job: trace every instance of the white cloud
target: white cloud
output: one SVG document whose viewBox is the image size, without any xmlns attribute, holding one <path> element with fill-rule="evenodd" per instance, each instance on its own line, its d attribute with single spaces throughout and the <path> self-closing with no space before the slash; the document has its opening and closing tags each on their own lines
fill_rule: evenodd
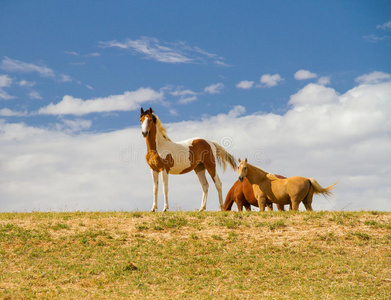
<svg viewBox="0 0 391 300">
<path fill-rule="evenodd" d="M 92 86 L 88 85 L 86 85 L 86 89 L 87 88 L 91 90 L 95 90 L 94 89 Z"/>
<path fill-rule="evenodd" d="M 79 53 L 72 51 L 64 51 L 64 53 L 69 54 L 74 56 L 78 56 L 79 54 Z"/>
<path fill-rule="evenodd" d="M 187 97 L 181 97 L 178 101 L 178 103 L 183 104 L 187 104 L 195 101 L 199 98 L 196 96 L 189 96 Z"/>
<path fill-rule="evenodd" d="M 235 85 L 237 88 L 244 89 L 249 89 L 254 85 L 254 81 L 249 81 L 245 80 L 243 81 L 242 81 Z"/>
<path fill-rule="evenodd" d="M 8 87 L 9 87 L 12 85 L 13 79 L 7 75 L 0 75 L 0 99 L 2 99 L 7 100 L 12 99 L 16 97 L 10 95 L 3 90 L 3 88 Z"/>
<path fill-rule="evenodd" d="M 386 73 L 382 72 L 374 71 L 376 72 L 368 73 L 370 74 L 365 74 L 356 78 L 355 81 L 360 84 L 373 84 L 378 83 L 389 80 L 391 79 L 391 74 Z"/>
<path fill-rule="evenodd" d="M 39 92 L 35 91 L 31 91 L 29 94 L 29 97 L 32 99 L 36 99 L 41 100 L 43 99 Z"/>
<path fill-rule="evenodd" d="M 94 52 L 96 53 L 91 53 L 84 56 L 88 57 L 100 57 L 101 55 L 102 54 L 98 53 Z"/>
<path fill-rule="evenodd" d="M 53 70 L 45 66 L 41 65 L 37 65 L 30 63 L 22 62 L 24 61 L 15 60 L 5 57 L 1 63 L 0 68 L 11 72 L 32 73 L 38 73 L 41 77 L 55 78 L 55 74 Z"/>
<path fill-rule="evenodd" d="M 14 111 L 10 109 L 6 108 L 4 108 L 0 110 L 0 116 L 5 117 L 10 117 L 21 116 L 25 116 L 27 115 L 27 111 Z"/>
<path fill-rule="evenodd" d="M 127 91 L 121 95 L 112 95 L 108 97 L 85 100 L 79 98 L 75 98 L 69 95 L 64 96 L 60 102 L 56 104 L 52 103 L 45 107 L 39 109 L 38 114 L 45 114 L 62 115 L 66 114 L 81 115 L 98 112 L 125 111 L 136 110 L 142 103 L 154 101 L 161 99 L 163 95 L 149 88 L 141 88 L 135 91 Z"/>
<path fill-rule="evenodd" d="M 65 82 L 71 82 L 72 80 L 72 78 L 68 75 L 66 75 L 62 74 L 58 76 L 60 81 Z"/>
<path fill-rule="evenodd" d="M 55 126 L 54 126 L 56 130 L 64 132 L 70 134 L 70 133 L 74 133 L 82 131 L 87 130 L 91 127 L 92 123 L 92 121 L 88 120 L 79 120 L 81 119 L 74 120 L 70 120 L 64 119 L 59 123 L 55 124 Z"/>
<path fill-rule="evenodd" d="M 330 76 L 323 76 L 325 77 L 320 77 L 318 80 L 318 84 L 322 85 L 326 85 L 330 84 L 331 81 Z"/>
<path fill-rule="evenodd" d="M 391 30 L 391 21 L 389 21 L 381 25 L 377 25 L 377 27 L 375 28 L 380 29 L 387 30 Z"/>
<path fill-rule="evenodd" d="M 18 82 L 19 86 L 26 87 L 32 87 L 36 85 L 36 83 L 35 82 L 31 82 L 24 80 L 22 80 Z"/>
<path fill-rule="evenodd" d="M 260 87 L 268 87 L 266 88 L 277 86 L 279 82 L 283 81 L 285 79 L 278 74 L 270 75 L 272 74 L 265 74 L 261 76 L 260 81 L 261 84 Z"/>
<path fill-rule="evenodd" d="M 336 103 L 339 101 L 339 96 L 334 89 L 311 83 L 302 89 L 295 94 L 291 96 L 288 103 L 294 106 L 293 110 L 302 110 L 305 108 L 316 105 L 318 107 L 325 105 Z"/>
<path fill-rule="evenodd" d="M 389 40 L 391 39 L 391 36 L 379 36 L 373 34 L 369 35 L 363 36 L 365 37 L 363 38 L 370 42 L 375 42 L 373 43 L 377 42 Z"/>
<path fill-rule="evenodd" d="M 317 74 L 315 73 L 310 72 L 309 70 L 305 70 L 301 69 L 294 74 L 294 78 L 297 80 L 309 80 L 307 79 L 317 78 Z"/>
<path fill-rule="evenodd" d="M 316 178 L 323 187 L 339 181 L 334 192 L 335 196 L 331 202 L 320 196 L 314 196 L 313 204 L 314 210 L 342 210 L 345 206 L 349 210 L 391 210 L 390 195 L 391 163 L 391 82 L 359 85 L 340 95 L 334 89 L 311 83 L 290 97 L 291 108 L 284 115 L 262 114 L 244 115 L 245 107 L 237 106 L 227 113 L 203 118 L 202 120 L 165 123 L 162 112 L 161 118 L 171 139 L 176 141 L 198 136 L 217 141 L 225 146 L 228 151 L 237 157 L 248 157 L 249 161 L 267 171 L 288 176 L 297 175 Z M 0 121 L 0 142 L 2 149 L 0 156 L 0 206 L 2 211 L 65 210 L 149 210 L 152 205 L 152 183 L 148 166 L 145 161 L 146 145 L 139 126 L 107 133 L 67 134 L 61 131 L 36 128 L 22 124 L 10 124 Z M 194 210 L 200 207 L 202 193 L 197 176 L 192 172 L 186 175 L 169 177 L 169 197 L 170 209 Z M 237 178 L 237 172 L 229 170 L 223 175 L 219 168 L 218 172 L 222 179 L 224 197 Z M 217 194 L 212 181 L 208 176 L 210 185 L 207 208 L 214 211 L 218 208 Z M 159 209 L 163 207 L 163 198 L 160 184 L 159 189 Z"/>
<path fill-rule="evenodd" d="M 178 103 L 183 104 L 187 104 L 191 102 L 195 101 L 198 99 L 197 95 L 199 94 L 189 89 L 182 89 L 182 87 L 178 87 L 176 90 L 168 92 L 173 96 L 178 97 L 179 97 Z M 168 88 L 169 90 L 171 89 L 169 88 Z"/>
<path fill-rule="evenodd" d="M 224 84 L 222 83 L 216 83 L 218 84 L 213 84 L 209 86 L 204 89 L 204 92 L 211 94 L 217 94 L 221 92 L 224 87 Z"/>
<path fill-rule="evenodd" d="M 0 88 L 6 87 L 10 87 L 11 86 L 13 81 L 12 78 L 7 75 L 0 75 Z"/>
<path fill-rule="evenodd" d="M 142 37 L 135 40 L 127 39 L 122 42 L 115 40 L 104 42 L 100 42 L 101 47 L 106 48 L 116 48 L 133 51 L 136 53 L 142 54 L 146 59 L 150 59 L 166 63 L 203 63 L 208 62 L 224 66 L 228 66 L 223 62 L 223 58 L 216 55 L 217 54 L 210 53 L 198 47 L 189 46 L 186 42 L 178 42 L 174 43 L 164 42 L 160 42 L 157 38 L 151 37 Z"/>
<path fill-rule="evenodd" d="M 2 69 L 10 72 L 25 73 L 35 73 L 42 77 L 60 81 L 63 82 L 68 82 L 73 80 L 69 75 L 61 74 L 56 74 L 55 71 L 48 67 L 47 66 L 24 62 L 19 60 L 10 59 L 9 57 L 4 57 L 0 64 L 0 69 Z M 26 86 L 30 87 L 36 84 L 32 82 L 28 82 L 22 79 L 19 83 L 20 86 Z"/>
</svg>

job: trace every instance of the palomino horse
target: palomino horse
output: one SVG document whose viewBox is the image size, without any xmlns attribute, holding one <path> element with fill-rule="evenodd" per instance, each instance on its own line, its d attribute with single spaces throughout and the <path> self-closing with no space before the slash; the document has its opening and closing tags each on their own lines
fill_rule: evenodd
<svg viewBox="0 0 391 300">
<path fill-rule="evenodd" d="M 251 211 L 251 205 L 258 207 L 258 202 L 254 194 L 253 189 L 247 178 L 243 178 L 243 181 L 241 182 L 238 180 L 236 181 L 229 191 L 226 197 L 224 204 L 224 211 L 230 211 L 234 202 L 235 202 L 238 208 L 238 211 L 242 211 L 244 206 L 247 211 Z M 273 210 L 273 203 L 267 200 L 266 203 L 268 210 Z M 276 204 L 279 211 L 284 211 L 284 205 Z M 274 175 L 278 178 L 283 179 L 287 177 L 279 175 Z"/>
<path fill-rule="evenodd" d="M 151 211 L 157 211 L 158 183 L 159 172 L 162 172 L 164 200 L 165 205 L 163 211 L 165 211 L 169 208 L 167 195 L 168 193 L 168 174 L 184 174 L 194 170 L 196 173 L 202 186 L 203 194 L 201 206 L 199 210 L 202 211 L 206 209 L 207 194 L 209 185 L 206 176 L 205 170 L 207 170 L 215 184 L 218 193 L 221 211 L 223 209 L 222 188 L 222 184 L 216 171 L 216 160 L 225 170 L 227 163 L 235 170 L 236 164 L 235 158 L 225 150 L 217 143 L 198 138 L 194 138 L 179 142 L 173 142 L 166 136 L 166 130 L 151 108 L 145 111 L 141 107 L 140 118 L 143 136 L 146 138 L 147 150 L 146 158 L 147 162 L 150 167 L 154 186 L 153 191 L 154 197 Z"/>
<path fill-rule="evenodd" d="M 247 163 L 247 157 L 244 162 L 239 159 L 239 165 L 238 169 L 239 175 L 239 181 L 243 181 L 245 177 L 246 177 L 253 188 L 255 197 L 257 199 L 260 210 L 264 212 L 267 201 L 282 205 L 291 203 L 292 207 L 292 210 L 297 210 L 301 201 L 307 210 L 312 210 L 312 202 L 313 194 L 322 194 L 327 197 L 333 194 L 329 191 L 333 189 L 336 183 L 326 188 L 321 187 L 315 179 L 296 176 L 285 179 L 280 179 L 275 176 Z"/>
</svg>

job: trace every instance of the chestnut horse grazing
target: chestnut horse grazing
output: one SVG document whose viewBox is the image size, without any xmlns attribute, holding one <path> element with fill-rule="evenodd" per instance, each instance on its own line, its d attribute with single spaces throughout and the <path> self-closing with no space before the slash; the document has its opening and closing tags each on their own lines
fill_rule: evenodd
<svg viewBox="0 0 391 300">
<path fill-rule="evenodd" d="M 254 194 L 258 202 L 258 205 L 261 211 L 264 211 L 267 201 L 282 205 L 291 203 L 292 210 L 297 210 L 301 201 L 307 210 L 312 210 L 312 202 L 313 194 L 322 194 L 327 197 L 332 195 L 331 191 L 334 187 L 336 183 L 326 188 L 321 187 L 315 179 L 311 178 L 306 178 L 297 176 L 284 179 L 280 179 L 275 175 L 266 172 L 259 168 L 247 163 L 247 157 L 244 162 L 239 159 L 239 165 L 238 169 L 239 175 L 239 181 L 243 181 L 245 177 L 246 177 L 253 188 Z"/>
<path fill-rule="evenodd" d="M 230 211 L 234 202 L 235 202 L 238 208 L 238 211 L 242 211 L 244 206 L 247 211 L 251 211 L 251 205 L 258 207 L 258 202 L 254 195 L 253 188 L 245 176 L 242 182 L 238 180 L 236 181 L 229 191 L 226 197 L 224 204 L 224 211 Z M 269 210 L 273 210 L 273 203 L 267 199 L 266 204 Z M 277 209 L 284 212 L 284 205 L 277 204 Z M 280 175 L 273 175 L 280 179 L 287 178 Z"/>
<path fill-rule="evenodd" d="M 151 211 L 157 211 L 158 183 L 159 172 L 162 172 L 164 200 L 165 205 L 163 211 L 165 211 L 169 208 L 167 195 L 168 193 L 168 174 L 184 174 L 193 170 L 195 171 L 202 186 L 203 194 L 201 206 L 199 210 L 202 211 L 206 209 L 207 194 L 209 185 L 205 175 L 207 170 L 215 184 L 219 196 L 220 210 L 223 210 L 222 188 L 222 184 L 216 171 L 216 161 L 225 169 L 228 163 L 235 171 L 236 167 L 236 162 L 233 156 L 231 155 L 218 144 L 201 138 L 194 138 L 179 142 L 174 142 L 169 139 L 166 134 L 166 130 L 151 108 L 145 111 L 141 107 L 140 118 L 143 136 L 146 138 L 147 150 L 146 158 L 147 162 L 150 167 L 153 180 L 153 205 Z"/>
</svg>

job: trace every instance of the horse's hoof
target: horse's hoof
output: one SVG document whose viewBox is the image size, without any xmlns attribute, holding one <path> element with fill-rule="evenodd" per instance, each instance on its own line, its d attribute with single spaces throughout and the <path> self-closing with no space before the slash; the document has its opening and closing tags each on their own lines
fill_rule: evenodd
<svg viewBox="0 0 391 300">
<path fill-rule="evenodd" d="M 161 211 L 164 212 L 168 211 L 168 207 L 166 208 L 165 208 Z"/>
<path fill-rule="evenodd" d="M 153 208 L 149 211 L 152 212 L 156 212 L 157 209 L 155 208 Z"/>
<path fill-rule="evenodd" d="M 201 207 L 199 210 L 199 212 L 203 211 L 207 208 L 204 207 Z"/>
</svg>

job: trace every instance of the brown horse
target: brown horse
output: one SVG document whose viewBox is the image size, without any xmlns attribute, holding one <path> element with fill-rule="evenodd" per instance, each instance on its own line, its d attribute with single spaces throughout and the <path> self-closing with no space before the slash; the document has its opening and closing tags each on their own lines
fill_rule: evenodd
<svg viewBox="0 0 391 300">
<path fill-rule="evenodd" d="M 245 177 L 246 177 L 253 188 L 254 194 L 259 206 L 260 210 L 264 211 L 268 201 L 282 205 L 291 203 L 292 207 L 292 210 L 297 210 L 301 201 L 307 210 L 312 210 L 312 202 L 313 194 L 321 194 L 327 197 L 332 195 L 331 191 L 334 187 L 336 183 L 326 188 L 321 187 L 315 179 L 311 178 L 306 178 L 297 176 L 284 179 L 279 179 L 274 175 L 266 172 L 259 168 L 247 163 L 247 157 L 244 162 L 239 159 L 239 165 L 238 169 L 239 175 L 239 181 L 243 181 Z"/>
<path fill-rule="evenodd" d="M 251 205 L 258 207 L 258 202 L 254 194 L 252 187 L 247 178 L 243 178 L 243 181 L 241 182 L 238 180 L 233 184 L 226 197 L 224 205 L 224 211 L 231 211 L 233 203 L 235 202 L 238 208 L 238 211 L 242 211 L 244 206 L 247 211 L 251 211 Z M 267 201 L 266 204 L 269 210 L 273 210 L 273 204 L 271 201 Z M 284 211 L 284 205 L 276 204 L 279 211 Z M 282 179 L 287 178 L 280 175 L 274 175 L 278 178 Z"/>
</svg>

